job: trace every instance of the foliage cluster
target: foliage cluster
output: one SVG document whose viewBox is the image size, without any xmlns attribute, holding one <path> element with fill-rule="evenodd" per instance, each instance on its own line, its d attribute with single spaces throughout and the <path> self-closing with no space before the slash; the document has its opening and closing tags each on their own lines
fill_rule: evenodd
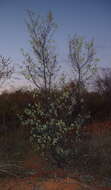
<svg viewBox="0 0 111 190">
<path fill-rule="evenodd" d="M 49 93 L 47 97 L 44 95 L 47 94 L 43 91 L 41 92 L 39 91 L 35 92 L 34 96 L 35 100 L 35 103 L 31 105 L 29 104 L 27 108 L 25 109 L 24 114 L 23 116 L 20 116 L 21 122 L 22 120 L 22 125 L 31 126 L 31 137 L 30 139 L 36 150 L 43 154 L 49 152 L 57 162 L 58 163 L 68 160 L 66 159 L 70 159 L 78 152 L 77 145 L 81 140 L 81 130 L 84 125 L 85 122 L 88 117 L 84 111 L 84 116 L 83 114 L 83 110 L 84 106 L 81 106 L 81 112 L 77 110 L 77 106 L 78 102 L 76 100 L 76 93 L 74 93 L 74 89 L 66 87 L 60 90 L 55 90 Z M 75 131 L 73 136 L 72 139 L 66 139 L 65 135 L 72 129 Z M 84 104 L 82 99 L 81 104 L 85 105 Z"/>
<path fill-rule="evenodd" d="M 9 145 L 8 137 L 9 139 L 9 134 L 11 134 L 13 129 L 13 136 L 15 135 L 18 144 L 19 140 L 17 136 L 17 130 L 23 131 L 22 138 L 28 137 L 25 139 L 28 141 L 30 134 L 30 128 L 31 130 L 31 141 L 35 149 L 41 151 L 41 153 L 48 150 L 59 165 L 62 159 L 62 163 L 70 159 L 75 158 L 77 161 L 78 159 L 77 155 L 83 155 L 88 153 L 88 149 L 87 152 L 82 145 L 84 145 L 86 150 L 88 146 L 83 144 L 86 142 L 86 136 L 85 139 L 82 131 L 79 127 L 80 136 L 76 136 L 78 127 L 77 126 L 83 127 L 85 123 L 85 119 L 84 121 L 78 118 L 79 111 L 77 106 L 75 88 L 74 84 L 71 83 L 66 85 L 60 90 L 55 89 L 50 95 L 49 101 L 46 105 L 46 99 L 44 90 L 36 92 L 35 97 L 32 96 L 34 92 L 30 92 L 26 91 L 26 92 L 21 91 L 14 92 L 9 94 L 5 92 L 0 97 L 1 106 L 0 117 L 0 121 L 1 125 L 0 129 L 3 139 L 3 131 L 6 131 L 6 137 L 4 140 L 4 144 L 6 141 Z M 91 119 L 97 121 L 101 121 L 106 119 L 109 114 L 110 117 L 111 111 L 108 99 L 103 94 L 101 95 L 97 92 L 87 92 L 83 93 L 84 105 L 86 108 L 86 114 L 89 110 L 91 114 Z M 21 125 L 21 122 L 17 119 L 17 114 L 24 115 L 23 121 L 26 126 Z M 76 137 L 81 141 L 76 142 Z M 81 115 L 85 112 L 83 108 Z M 60 150 L 59 155 L 56 151 Z M 35 117 L 34 123 L 33 120 L 31 120 Z M 30 104 L 30 107 L 26 106 Z M 103 113 L 109 113 L 106 115 Z M 44 141 L 47 139 L 47 143 Z M 25 110 L 26 113 L 24 113 L 24 108 Z M 78 123 L 75 124 L 76 120 Z M 104 104 L 104 109 L 102 108 Z M 74 124 L 72 127 L 71 124 Z M 49 136 L 50 138 L 46 138 Z M 89 140 L 87 143 L 89 144 Z M 45 146 L 41 144 L 45 144 Z M 13 139 L 14 142 L 14 136 Z"/>
</svg>

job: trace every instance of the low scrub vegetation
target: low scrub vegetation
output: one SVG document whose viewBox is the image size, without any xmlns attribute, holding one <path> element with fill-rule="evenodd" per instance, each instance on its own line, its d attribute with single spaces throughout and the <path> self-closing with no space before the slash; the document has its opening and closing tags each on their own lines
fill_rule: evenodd
<svg viewBox="0 0 111 190">
<path fill-rule="evenodd" d="M 23 91 L 19 91 L 12 93 L 5 93 L 0 96 L 1 106 L 0 120 L 1 124 L 1 135 L 0 139 L 4 152 L 7 152 L 6 159 L 20 159 L 29 146 L 40 153 L 48 159 L 50 159 L 51 162 L 59 167 L 66 167 L 66 165 L 75 167 L 84 168 L 88 170 L 97 171 L 102 173 L 101 168 L 108 170 L 108 173 L 110 173 L 110 169 L 106 166 L 110 161 L 110 156 L 107 155 L 110 154 L 110 122 L 108 122 L 110 111 L 107 120 L 107 125 L 106 122 L 106 115 L 103 119 L 104 113 L 104 109 L 101 109 L 104 101 L 106 102 L 105 98 L 97 92 L 92 93 L 90 92 L 83 92 L 81 104 L 77 104 L 75 86 L 71 84 L 68 84 L 62 88 L 58 90 L 56 89 L 50 93 L 47 101 L 45 95 L 44 97 L 45 92 L 43 90 L 34 92 Z M 1 153 L 1 160 L 4 156 Z M 102 120 L 100 117 L 100 112 L 102 116 Z M 105 109 L 107 109 L 108 103 Z M 104 120 L 104 122 L 99 122 Z M 104 167 L 104 162 L 106 167 Z"/>
</svg>

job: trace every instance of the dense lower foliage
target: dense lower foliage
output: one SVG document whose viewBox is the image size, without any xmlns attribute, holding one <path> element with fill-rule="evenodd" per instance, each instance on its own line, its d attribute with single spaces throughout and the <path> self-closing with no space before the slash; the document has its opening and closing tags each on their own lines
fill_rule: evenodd
<svg viewBox="0 0 111 190">
<path fill-rule="evenodd" d="M 27 147 L 29 150 L 29 136 L 34 149 L 40 153 L 49 156 L 50 154 L 52 159 L 60 166 L 63 165 L 60 163 L 73 163 L 70 165 L 76 166 L 81 164 L 83 169 L 87 165 L 98 167 L 98 156 L 103 149 L 103 147 L 97 144 L 97 151 L 91 146 L 96 146 L 95 140 L 90 138 L 90 136 L 87 136 L 87 131 L 81 129 L 85 129 L 86 117 L 89 110 L 90 112 L 91 120 L 102 121 L 106 119 L 110 118 L 111 113 L 110 106 L 110 99 L 102 94 L 102 95 L 96 92 L 87 92 L 83 94 L 83 98 L 81 104 L 81 112 L 79 112 L 80 108 L 77 103 L 76 92 L 74 86 L 67 84 L 61 89 L 54 89 L 50 94 L 50 96 L 43 90 L 35 93 L 35 96 L 33 96 L 34 92 L 24 91 L 20 90 L 9 94 L 5 92 L 0 96 L 0 135 L 0 141 L 4 151 L 10 156 L 14 157 L 12 153 L 13 151 L 17 150 L 17 155 L 23 146 L 23 152 L 26 141 L 28 145 Z M 105 125 L 99 126 L 99 125 L 96 121 L 96 128 L 90 124 L 88 126 L 89 130 L 88 131 L 92 136 L 94 135 L 93 130 L 100 134 L 104 126 L 103 135 L 107 128 L 110 132 L 110 129 Z M 109 145 L 104 145 L 104 149 L 103 153 L 108 154 L 109 149 Z M 17 113 L 21 116 L 22 124 L 17 117 Z M 110 156 L 106 156 L 110 161 Z M 103 163 L 103 160 L 100 160 L 101 164 Z M 99 139 L 97 143 L 99 143 Z"/>
<path fill-rule="evenodd" d="M 82 98 L 81 101 L 81 105 L 79 105 L 76 99 L 76 93 L 75 93 L 71 90 L 73 89 L 65 88 L 61 90 L 52 91 L 50 94 L 46 94 L 48 93 L 43 91 L 41 92 L 35 92 L 34 96 L 35 102 L 34 104 L 29 104 L 25 110 L 23 115 L 20 118 L 23 125 L 30 126 L 31 128 L 31 137 L 30 139 L 36 150 L 43 154 L 49 152 L 50 152 L 54 159 L 58 162 L 72 158 L 77 152 L 78 150 L 77 144 L 81 141 L 81 130 L 86 120 L 89 116 L 89 115 L 85 113 L 83 114 L 84 103 Z M 65 134 L 72 129 L 75 131 L 73 136 L 72 139 L 67 139 L 65 138 Z M 81 112 L 79 112 L 78 112 L 78 106 L 79 106 L 79 111 L 80 111 L 81 108 Z"/>
</svg>

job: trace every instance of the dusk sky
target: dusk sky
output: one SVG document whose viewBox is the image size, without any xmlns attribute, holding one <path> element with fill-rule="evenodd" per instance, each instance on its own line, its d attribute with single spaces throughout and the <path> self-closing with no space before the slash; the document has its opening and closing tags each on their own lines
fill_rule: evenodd
<svg viewBox="0 0 111 190">
<path fill-rule="evenodd" d="M 29 9 L 33 10 L 36 13 L 45 16 L 47 15 L 48 11 L 52 11 L 54 17 L 57 24 L 58 24 L 58 28 L 55 34 L 57 53 L 59 56 L 61 61 L 65 64 L 67 59 L 68 51 L 68 36 L 77 33 L 78 35 L 82 35 L 85 39 L 90 40 L 93 38 L 95 39 L 95 44 L 97 55 L 101 60 L 99 65 L 104 66 L 111 67 L 111 0 L 0 0 L 0 54 L 6 56 L 10 56 L 16 63 L 16 64 L 20 63 L 23 59 L 22 54 L 20 49 L 23 48 L 27 51 L 30 46 L 28 42 L 29 38 L 25 23 L 26 14 L 26 10 Z"/>
</svg>

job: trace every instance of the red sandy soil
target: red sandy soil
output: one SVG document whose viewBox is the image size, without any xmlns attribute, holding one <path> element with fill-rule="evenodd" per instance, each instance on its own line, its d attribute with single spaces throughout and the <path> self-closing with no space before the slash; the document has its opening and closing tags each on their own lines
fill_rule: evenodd
<svg viewBox="0 0 111 190">
<path fill-rule="evenodd" d="M 41 157 L 31 153 L 26 155 L 27 158 L 26 159 L 24 162 L 24 168 L 29 169 L 34 169 L 36 172 L 37 173 L 29 177 L 19 178 L 21 177 L 10 177 L 0 178 L 0 190 L 111 190 L 111 187 L 101 187 L 101 185 L 102 179 L 96 178 L 95 177 L 95 182 L 91 183 L 89 185 L 82 182 L 79 177 L 81 175 L 73 171 L 74 172 L 67 171 L 63 169 L 54 169 L 50 167 L 49 166 L 48 161 L 42 159 Z M 104 125 L 106 126 L 111 126 L 111 122 L 106 124 Z M 96 128 L 96 124 L 93 129 L 93 130 L 97 132 Z M 99 123 L 97 126 L 102 126 Z M 102 125 L 103 126 L 104 126 L 103 122 Z M 100 128 L 101 129 L 103 127 L 100 127 Z"/>
<path fill-rule="evenodd" d="M 86 131 L 88 131 L 92 134 L 97 135 L 104 135 L 109 133 L 110 131 L 111 133 L 111 121 L 106 121 L 108 122 L 100 122 L 92 124 L 93 125 L 86 126 Z"/>
<path fill-rule="evenodd" d="M 14 178 L 14 177 L 1 178 L 0 181 L 0 190 L 111 190 L 111 186 L 110 188 L 101 187 L 97 186 L 97 183 L 92 184 L 88 185 L 84 183 L 79 180 L 79 174 L 72 173 L 70 172 L 66 172 L 65 170 L 61 169 L 54 169 L 48 168 L 48 163 L 45 161 L 39 156 L 34 155 L 30 154 L 31 155 L 27 155 L 27 158 L 24 163 L 24 167 L 27 169 L 33 169 L 37 171 L 37 173 L 29 177 L 22 178 L 18 177 Z"/>
</svg>

